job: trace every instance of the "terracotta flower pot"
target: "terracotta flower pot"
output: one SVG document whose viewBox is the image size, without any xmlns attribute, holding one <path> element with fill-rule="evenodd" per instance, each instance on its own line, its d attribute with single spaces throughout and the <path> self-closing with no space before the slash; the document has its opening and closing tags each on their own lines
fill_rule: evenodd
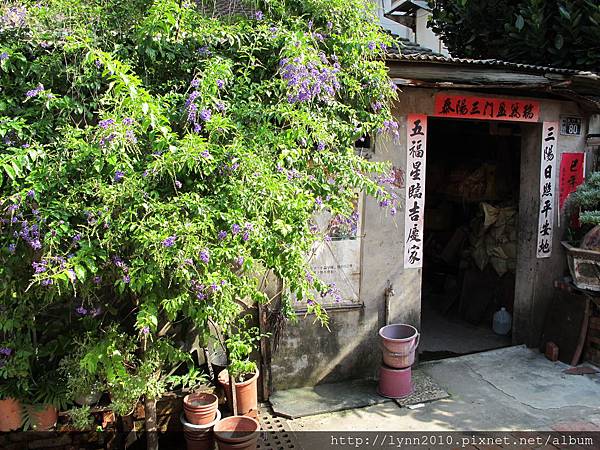
<svg viewBox="0 0 600 450">
<path fill-rule="evenodd" d="M 248 379 L 242 382 L 235 382 L 238 415 L 246 414 L 252 410 L 257 410 L 257 380 L 260 372 L 257 369 L 256 372 Z M 219 383 L 223 386 L 226 394 L 228 405 L 232 411 L 231 393 L 229 383 L 229 375 L 226 369 L 219 373 L 218 378 Z"/>
<path fill-rule="evenodd" d="M 184 436 L 186 440 L 187 450 L 213 450 L 214 446 L 214 440 L 213 427 L 221 418 L 221 413 L 217 408 L 214 420 L 207 424 L 203 425 L 195 425 L 188 422 L 185 418 L 185 413 L 181 414 L 180 419 L 184 428 Z"/>
<path fill-rule="evenodd" d="M 31 422 L 32 428 L 37 431 L 47 431 L 56 426 L 58 418 L 58 410 L 51 405 L 28 405 L 27 409 Z"/>
<path fill-rule="evenodd" d="M 183 402 L 186 419 L 189 423 L 197 425 L 204 425 L 213 422 L 218 408 L 218 398 L 216 395 L 208 393 L 193 393 L 185 396 Z"/>
<path fill-rule="evenodd" d="M 20 428 L 22 424 L 22 406 L 20 402 L 13 398 L 7 398 L 0 401 L 0 432 L 14 431 Z"/>
<path fill-rule="evenodd" d="M 219 421 L 214 428 L 215 437 L 220 450 L 256 450 L 259 436 L 260 425 L 255 419 L 245 416 L 231 416 Z"/>
</svg>

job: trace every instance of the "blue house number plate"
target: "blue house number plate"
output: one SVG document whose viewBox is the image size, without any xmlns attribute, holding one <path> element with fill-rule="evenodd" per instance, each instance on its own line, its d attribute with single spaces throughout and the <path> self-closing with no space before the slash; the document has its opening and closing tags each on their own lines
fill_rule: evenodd
<svg viewBox="0 0 600 450">
<path fill-rule="evenodd" d="M 576 117 L 561 117 L 560 122 L 560 135 L 581 135 L 582 122 L 582 118 Z"/>
</svg>

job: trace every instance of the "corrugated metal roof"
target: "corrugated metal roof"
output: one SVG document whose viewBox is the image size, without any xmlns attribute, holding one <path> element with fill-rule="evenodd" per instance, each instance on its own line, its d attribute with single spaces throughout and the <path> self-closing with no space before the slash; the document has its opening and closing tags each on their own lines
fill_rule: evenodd
<svg viewBox="0 0 600 450">
<path fill-rule="evenodd" d="M 493 59 L 482 59 L 458 58 L 441 55 L 419 45 L 402 38 L 398 38 L 399 48 L 389 48 L 385 60 L 392 61 L 420 62 L 443 63 L 443 64 L 484 66 L 500 68 L 516 71 L 542 73 L 550 73 L 580 76 L 600 81 L 600 74 L 588 71 L 583 71 L 571 69 L 516 63 Z"/>
</svg>

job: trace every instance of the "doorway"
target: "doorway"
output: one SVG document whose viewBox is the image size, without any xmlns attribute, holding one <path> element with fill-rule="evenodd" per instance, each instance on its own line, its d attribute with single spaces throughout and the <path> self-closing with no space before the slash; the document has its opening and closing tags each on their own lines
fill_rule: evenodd
<svg viewBox="0 0 600 450">
<path fill-rule="evenodd" d="M 422 340 L 420 346 L 420 360 L 438 359 L 500 348 L 511 344 L 510 333 L 501 335 L 493 332 L 493 315 L 502 308 L 512 315 L 514 303 L 519 206 L 521 154 L 521 126 L 515 123 L 476 121 L 456 119 L 428 118 L 426 177 L 426 197 L 424 222 L 423 277 L 421 314 Z"/>
</svg>

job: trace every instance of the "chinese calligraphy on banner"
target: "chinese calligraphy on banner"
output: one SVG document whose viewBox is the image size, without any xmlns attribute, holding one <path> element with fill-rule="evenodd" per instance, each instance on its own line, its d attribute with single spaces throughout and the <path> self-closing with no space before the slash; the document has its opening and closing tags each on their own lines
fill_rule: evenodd
<svg viewBox="0 0 600 450">
<path fill-rule="evenodd" d="M 560 172 L 559 195 L 559 204 L 561 211 L 568 196 L 577 189 L 578 186 L 583 183 L 584 178 L 585 154 L 582 152 L 578 152 L 574 153 L 563 153 L 561 156 Z"/>
<path fill-rule="evenodd" d="M 546 258 L 551 256 L 554 223 L 555 191 L 557 149 L 558 122 L 544 122 L 543 127 L 541 155 L 540 180 L 540 200 L 538 228 L 537 251 L 537 258 Z"/>
<path fill-rule="evenodd" d="M 527 100 L 477 97 L 437 94 L 435 98 L 435 116 L 442 117 L 479 119 L 486 120 L 496 120 L 530 122 L 535 122 L 539 121 L 540 108 L 539 102 Z"/>
<path fill-rule="evenodd" d="M 405 226 L 404 268 L 421 268 L 423 255 L 423 228 L 424 222 L 426 157 L 427 123 L 427 115 L 408 115 L 407 124 L 407 140 L 406 147 L 407 151 L 406 182 Z"/>
</svg>

